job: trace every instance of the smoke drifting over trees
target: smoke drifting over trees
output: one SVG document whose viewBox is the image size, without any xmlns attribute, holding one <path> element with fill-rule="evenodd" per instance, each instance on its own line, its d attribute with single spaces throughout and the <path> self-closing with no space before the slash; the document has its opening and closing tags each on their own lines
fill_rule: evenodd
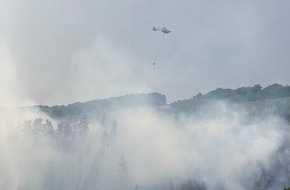
<svg viewBox="0 0 290 190">
<path fill-rule="evenodd" d="M 70 189 L 81 190 L 105 189 L 112 190 L 132 189 L 137 190 L 182 190 L 191 189 L 195 190 L 266 189 L 273 190 L 282 189 L 289 184 L 290 174 L 289 163 L 290 127 L 286 117 L 268 112 L 260 108 L 260 115 L 249 116 L 248 102 L 239 102 L 241 109 L 237 109 L 236 103 L 218 99 L 214 100 L 205 96 L 195 97 L 191 100 L 183 100 L 196 102 L 191 105 L 196 109 L 188 110 L 185 106 L 182 112 L 183 101 L 167 105 L 147 106 L 118 106 L 118 109 L 102 110 L 90 112 L 86 115 L 67 115 L 63 117 L 54 118 L 34 109 L 10 110 L 1 110 L 0 167 L 0 189 L 23 190 L 33 189 L 44 190 Z M 197 106 L 196 100 L 209 102 Z M 275 98 L 270 101 L 280 101 L 280 98 Z"/>
<path fill-rule="evenodd" d="M 284 0 L 244 1 L 187 0 L 179 1 L 157 0 L 121 0 L 50 0 L 46 1 L 28 0 L 0 0 L 0 190 L 198 190 L 279 190 L 290 186 L 289 158 L 290 150 L 290 87 L 284 84 L 290 84 L 290 36 L 290 1 Z M 170 34 L 163 38 L 163 33 L 152 32 L 152 26 L 163 26 L 171 30 Z"/>
</svg>

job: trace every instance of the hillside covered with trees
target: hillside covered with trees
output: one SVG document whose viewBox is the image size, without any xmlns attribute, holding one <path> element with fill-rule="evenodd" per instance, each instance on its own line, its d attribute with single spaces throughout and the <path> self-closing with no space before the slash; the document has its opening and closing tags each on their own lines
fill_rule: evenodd
<svg viewBox="0 0 290 190">
<path fill-rule="evenodd" d="M 92 115 L 96 116 L 99 112 L 101 114 L 112 111 L 122 109 L 134 108 L 147 107 L 151 107 L 162 106 L 166 104 L 166 96 L 158 93 L 149 93 L 147 94 L 134 94 L 126 95 L 118 97 L 114 97 L 106 99 L 94 100 L 82 103 L 80 102 L 70 104 L 66 106 L 62 105 L 58 106 L 52 106 L 52 107 L 40 105 L 29 109 L 39 109 L 47 114 L 52 117 L 59 119 L 72 116 L 88 115 Z"/>
<path fill-rule="evenodd" d="M 278 84 L 275 84 L 262 88 L 259 84 L 252 87 L 243 87 L 235 89 L 225 89 L 219 88 L 204 94 L 199 93 L 192 98 L 184 100 L 180 100 L 173 103 L 169 105 L 171 111 L 175 113 L 197 114 L 201 114 L 205 112 L 219 112 L 215 109 L 214 105 L 220 102 L 225 102 L 229 106 L 237 110 L 242 110 L 250 116 L 256 116 L 260 117 L 264 115 L 275 114 L 275 115 L 286 119 L 290 122 L 290 87 Z"/>
<path fill-rule="evenodd" d="M 226 102 L 228 105 L 244 111 L 250 116 L 257 116 L 274 114 L 290 121 L 290 88 L 288 85 L 284 86 L 279 84 L 273 84 L 264 88 L 259 85 L 255 85 L 252 87 L 242 87 L 235 89 L 228 89 L 218 88 L 205 94 L 199 93 L 191 98 L 183 100 L 179 100 L 170 104 L 166 104 L 166 96 L 159 93 L 139 94 L 134 94 L 110 98 L 106 99 L 94 100 L 82 103 L 81 102 L 73 103 L 68 105 L 50 106 L 52 107 L 40 105 L 29 109 L 39 109 L 53 118 L 60 119 L 73 116 L 80 117 L 83 115 L 87 115 L 89 117 L 100 117 L 105 114 L 115 110 L 136 108 L 145 107 L 152 107 L 166 112 L 178 114 L 181 113 L 192 115 L 199 115 L 206 112 L 219 112 L 215 109 L 214 105 L 219 102 Z"/>
<path fill-rule="evenodd" d="M 234 89 L 225 89 L 219 88 L 204 94 L 199 93 L 191 98 L 167 104 L 165 95 L 157 93 L 127 95 L 118 97 L 59 106 L 38 106 L 21 108 L 26 111 L 40 111 L 41 116 L 23 121 L 18 127 L 19 131 L 9 134 L 3 145 L 3 154 L 0 158 L 0 166 L 8 169 L 11 174 L 4 175 L 5 179 L 0 182 L 0 189 L 11 189 L 13 185 L 15 166 L 6 166 L 5 162 L 7 158 L 14 160 L 17 168 L 27 175 L 22 175 L 23 180 L 19 184 L 17 190 L 38 189 L 43 190 L 64 189 L 87 190 L 103 189 L 114 190 L 220 190 L 242 189 L 268 190 L 287 189 L 290 183 L 290 129 L 289 125 L 290 117 L 290 87 L 276 84 L 264 88 L 259 85 Z"/>
</svg>

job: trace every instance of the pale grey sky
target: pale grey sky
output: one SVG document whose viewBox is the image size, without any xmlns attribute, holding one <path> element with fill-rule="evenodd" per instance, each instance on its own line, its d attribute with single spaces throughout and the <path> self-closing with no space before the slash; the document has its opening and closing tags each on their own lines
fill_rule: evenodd
<svg viewBox="0 0 290 190">
<path fill-rule="evenodd" d="M 0 48 L 1 52 L 0 65 L 1 83 L 0 104 L 17 99 L 23 101 L 39 104 L 65 104 L 133 93 L 148 92 L 156 91 L 165 94 L 170 102 L 180 99 L 189 98 L 200 92 L 206 92 L 218 87 L 229 88 L 259 84 L 266 86 L 273 83 L 290 84 L 290 0 L 267 0 L 263 1 L 253 0 L 197 0 L 185 0 L 181 1 L 169 0 L 124 0 L 120 1 L 106 0 L 52 0 L 48 1 L 30 0 L 0 0 L 1 4 L 0 19 Z M 152 25 L 168 27 L 172 32 L 163 37 L 162 33 L 152 31 Z M 152 65 L 157 52 L 156 66 Z"/>
</svg>

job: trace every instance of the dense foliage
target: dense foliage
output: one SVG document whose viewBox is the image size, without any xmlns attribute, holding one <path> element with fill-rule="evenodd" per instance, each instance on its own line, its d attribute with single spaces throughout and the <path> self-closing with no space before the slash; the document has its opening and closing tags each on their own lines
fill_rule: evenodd
<svg viewBox="0 0 290 190">
<path fill-rule="evenodd" d="M 60 119 L 61 118 L 71 116 L 81 115 L 85 114 L 89 116 L 92 114 L 95 115 L 95 113 L 102 113 L 114 110 L 128 108 L 132 108 L 150 106 L 162 106 L 166 104 L 166 96 L 158 93 L 150 93 L 148 94 L 134 94 L 117 97 L 113 97 L 108 99 L 94 100 L 82 103 L 79 102 L 67 105 L 67 106 L 62 105 L 60 106 L 51 106 L 53 107 L 39 105 L 35 107 L 46 113 L 51 117 Z"/>
<path fill-rule="evenodd" d="M 199 115 L 210 110 L 214 113 L 219 112 L 216 109 L 215 105 L 220 102 L 225 102 L 229 105 L 236 109 L 245 111 L 248 115 L 253 117 L 258 116 L 259 117 L 263 115 L 266 116 L 272 114 L 276 115 L 290 121 L 290 87 L 277 84 L 273 84 L 263 89 L 260 85 L 256 85 L 252 87 L 243 87 L 236 89 L 225 89 L 219 88 L 204 95 L 200 93 L 190 99 L 182 100 L 170 104 L 170 111 L 176 113 L 183 113 L 193 115 L 191 114 Z"/>
<path fill-rule="evenodd" d="M 240 174 L 231 185 L 236 185 L 241 189 L 250 189 L 265 190 L 282 189 L 290 178 L 289 160 L 290 134 L 289 126 L 290 116 L 290 87 L 274 84 L 263 89 L 259 84 L 252 87 L 244 87 L 236 89 L 223 89 L 219 88 L 204 95 L 200 93 L 192 98 L 175 102 L 170 104 L 166 104 L 166 97 L 158 93 L 131 95 L 81 103 L 75 103 L 64 106 L 38 106 L 30 109 L 38 108 L 51 117 L 44 121 L 40 118 L 25 122 L 21 125 L 22 131 L 23 142 L 28 139 L 32 142 L 31 150 L 38 152 L 45 147 L 49 147 L 54 156 L 43 171 L 44 175 L 39 188 L 44 190 L 57 189 L 96 190 L 94 189 L 123 190 L 131 189 L 140 190 L 204 190 L 211 189 L 226 190 L 231 189 L 223 181 L 213 182 L 207 176 L 211 176 L 211 167 L 205 172 L 205 176 L 199 175 L 199 169 L 208 168 L 203 164 L 188 176 L 172 177 L 177 175 L 170 173 L 153 183 L 143 184 L 131 180 L 134 172 L 138 171 L 137 168 L 130 168 L 131 162 L 126 159 L 130 151 L 124 153 L 118 141 L 120 129 L 119 121 L 123 116 L 128 117 L 128 115 L 114 115 L 117 111 L 130 110 L 134 113 L 150 107 L 150 113 L 144 112 L 150 115 L 158 114 L 161 118 L 161 124 L 153 119 L 153 123 L 157 125 L 167 125 L 170 120 L 174 125 L 174 130 L 193 130 L 193 134 L 198 133 L 195 139 L 190 139 L 193 144 L 183 146 L 188 147 L 192 146 L 196 149 L 189 149 L 199 155 L 209 155 L 209 161 L 215 163 L 218 157 L 226 158 L 225 165 L 230 164 L 227 158 L 232 156 L 239 161 L 248 150 L 251 156 L 256 154 L 257 149 L 252 149 L 252 144 L 260 147 L 272 134 L 277 135 L 277 147 L 271 151 L 270 163 L 266 163 L 261 160 L 256 160 L 251 157 L 242 167 L 238 167 L 238 171 L 231 171 Z M 154 140 L 158 142 L 155 146 L 167 143 L 158 140 L 170 131 L 163 131 L 159 137 L 153 127 L 149 134 L 144 144 L 137 145 L 138 150 L 144 148 Z M 226 126 L 231 125 L 227 131 L 222 124 L 220 129 L 213 129 L 218 131 L 218 135 L 213 137 L 206 125 L 213 123 L 213 128 L 217 125 L 214 121 L 219 119 L 226 120 Z M 236 148 L 230 149 L 238 155 L 222 150 L 234 145 L 229 144 L 223 145 L 223 137 L 230 138 L 234 138 L 233 142 L 237 141 Z M 274 125 L 281 125 L 279 129 L 272 125 L 274 133 L 267 132 L 267 120 L 273 116 L 282 120 L 273 121 Z M 134 144 L 138 138 L 142 138 L 143 134 L 130 133 L 128 137 L 133 139 L 131 143 Z M 202 152 L 210 145 L 211 139 L 203 140 L 208 137 L 214 139 L 214 148 L 206 153 Z M 201 122 L 203 127 L 196 129 L 187 129 L 183 125 L 193 126 L 197 122 Z M 131 121 L 135 116 L 129 119 L 129 127 L 138 127 Z M 147 117 L 142 113 L 137 122 L 143 123 L 143 117 Z M 189 118 L 194 122 L 185 124 L 184 118 Z M 266 129 L 256 129 L 256 122 Z M 19 188 L 25 190 L 31 188 L 27 185 Z M 265 138 L 258 139 L 260 133 L 264 134 Z M 234 114 L 238 110 L 239 118 Z M 149 156 L 154 157 L 157 152 L 153 153 Z M 146 132 L 146 127 L 140 131 Z M 252 141 L 247 146 L 247 140 Z M 176 153 L 172 151 L 172 158 Z M 179 163 L 176 165 L 182 165 L 187 163 Z M 290 190 L 288 186 L 283 190 Z M 239 124 L 235 128 L 235 122 Z M 137 157 L 142 161 L 143 157 Z M 149 121 L 144 118 L 145 123 Z M 122 127 L 126 127 L 123 122 Z M 244 129 L 240 129 L 241 125 Z M 126 146 L 134 146 L 130 144 Z M 218 155 L 222 153 L 226 155 Z"/>
</svg>

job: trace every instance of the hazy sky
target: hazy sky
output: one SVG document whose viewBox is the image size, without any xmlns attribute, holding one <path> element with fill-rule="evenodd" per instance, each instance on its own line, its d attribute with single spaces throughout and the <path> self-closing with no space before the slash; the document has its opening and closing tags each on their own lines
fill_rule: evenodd
<svg viewBox="0 0 290 190">
<path fill-rule="evenodd" d="M 156 91 L 165 94 L 170 102 L 178 99 L 189 98 L 200 92 L 206 92 L 218 87 L 229 88 L 259 84 L 265 86 L 275 83 L 290 84 L 290 1 L 286 0 L 242 0 L 238 1 L 214 0 L 185 0 L 181 1 L 167 0 L 124 0 L 120 1 L 106 0 L 52 0 L 48 1 L 30 0 L 0 0 L 0 83 L 1 87 L 0 98 L 0 104 L 17 99 L 20 103 L 29 102 L 40 104 L 66 104 L 78 101 L 83 101 L 127 94 Z M 168 27 L 172 32 L 165 36 L 161 33 L 152 31 L 152 25 Z M 156 65 L 152 65 L 157 54 Z"/>
</svg>

